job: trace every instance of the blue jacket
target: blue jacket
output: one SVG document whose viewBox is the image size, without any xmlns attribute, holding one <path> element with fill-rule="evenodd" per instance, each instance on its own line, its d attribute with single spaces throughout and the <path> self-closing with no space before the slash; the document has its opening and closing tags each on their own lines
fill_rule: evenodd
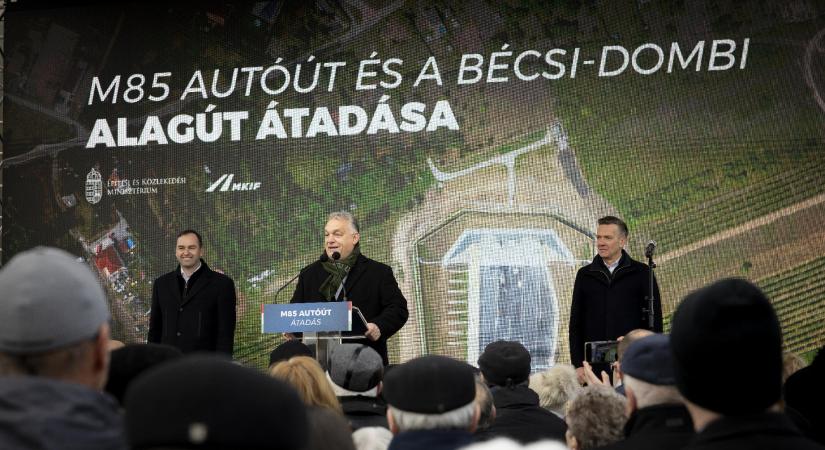
<svg viewBox="0 0 825 450">
<path fill-rule="evenodd" d="M 42 377 L 13 376 L 0 378 L 0 449 L 52 450 L 127 450 L 121 415 L 114 399 L 106 394 L 75 383 L 65 382 Z"/>
<path fill-rule="evenodd" d="M 387 450 L 453 450 L 462 448 L 471 444 L 474 442 L 473 436 L 467 431 L 461 430 L 435 430 L 419 430 L 403 432 L 395 435 Z"/>
</svg>

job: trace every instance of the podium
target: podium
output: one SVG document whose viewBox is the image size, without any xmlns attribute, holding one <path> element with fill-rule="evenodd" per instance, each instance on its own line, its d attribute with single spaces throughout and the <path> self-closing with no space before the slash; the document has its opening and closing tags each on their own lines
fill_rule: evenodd
<svg viewBox="0 0 825 450">
<path fill-rule="evenodd" d="M 367 322 L 363 315 L 357 307 L 352 306 L 352 302 L 315 302 L 311 303 L 267 304 L 261 307 L 262 321 L 261 319 L 262 333 L 289 333 L 301 336 L 303 343 L 315 350 L 315 358 L 325 370 L 329 366 L 330 358 L 333 349 L 347 340 L 353 340 L 364 339 L 367 326 Z"/>
</svg>

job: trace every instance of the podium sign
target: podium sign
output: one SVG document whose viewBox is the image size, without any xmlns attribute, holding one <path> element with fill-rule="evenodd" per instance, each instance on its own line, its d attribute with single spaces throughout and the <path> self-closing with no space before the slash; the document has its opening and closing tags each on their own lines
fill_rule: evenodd
<svg viewBox="0 0 825 450">
<path fill-rule="evenodd" d="M 294 333 L 331 332 L 350 331 L 352 327 L 352 302 L 318 302 L 314 303 L 269 304 L 261 305 L 261 319 L 262 333 L 281 333 L 285 332 Z"/>
</svg>

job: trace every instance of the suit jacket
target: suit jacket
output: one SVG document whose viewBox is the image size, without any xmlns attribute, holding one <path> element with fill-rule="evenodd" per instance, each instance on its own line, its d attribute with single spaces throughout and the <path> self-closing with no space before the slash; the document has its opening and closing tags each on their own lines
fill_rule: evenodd
<svg viewBox="0 0 825 450">
<path fill-rule="evenodd" d="M 179 348 L 184 353 L 202 351 L 221 352 L 231 356 L 233 348 L 236 319 L 236 293 L 234 283 L 231 278 L 211 270 L 202 259 L 200 269 L 190 280 L 190 285 L 181 293 L 180 267 L 156 279 L 153 288 L 148 342 L 166 344 Z"/>
<path fill-rule="evenodd" d="M 619 264 L 611 275 L 600 256 L 596 256 L 592 262 L 578 270 L 574 284 L 569 330 L 571 362 L 575 367 L 581 367 L 584 356 L 584 343 L 592 341 L 613 340 L 636 328 L 649 328 L 642 310 L 647 307 L 646 297 L 649 290 L 649 269 L 647 265 L 634 260 L 623 250 Z M 654 278 L 655 311 L 653 331 L 662 333 L 662 316 L 661 299 L 658 286 Z"/>
<path fill-rule="evenodd" d="M 386 341 L 404 325 L 408 317 L 407 302 L 400 290 L 392 270 L 389 266 L 360 255 L 346 277 L 345 287 L 348 299 L 360 310 L 368 322 L 376 323 L 382 335 L 376 342 L 367 339 L 354 341 L 370 346 L 378 352 L 387 366 L 388 362 Z M 319 288 L 329 275 L 323 267 L 320 261 L 316 261 L 302 270 L 290 303 L 320 302 L 331 300 L 322 298 Z"/>
</svg>

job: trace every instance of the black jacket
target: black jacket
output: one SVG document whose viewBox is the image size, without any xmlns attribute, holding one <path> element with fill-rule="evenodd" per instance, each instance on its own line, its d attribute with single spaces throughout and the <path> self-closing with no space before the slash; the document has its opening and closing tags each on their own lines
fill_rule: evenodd
<svg viewBox="0 0 825 450">
<path fill-rule="evenodd" d="M 619 264 L 611 275 L 600 256 L 596 256 L 590 264 L 581 268 L 577 273 L 574 285 L 569 326 L 569 335 L 571 362 L 575 367 L 581 367 L 584 356 L 584 344 L 591 341 L 614 340 L 632 330 L 639 328 L 648 328 L 643 309 L 647 307 L 646 297 L 649 290 L 649 269 L 647 265 L 634 260 L 623 250 Z M 662 317 L 661 300 L 658 285 L 654 279 L 655 301 L 654 331 L 662 333 Z"/>
<path fill-rule="evenodd" d="M 200 351 L 221 352 L 231 356 L 233 348 L 236 319 L 236 293 L 234 283 L 229 277 L 212 270 L 201 260 L 202 267 L 190 278 L 189 286 L 182 290 L 183 282 L 179 268 L 160 277 L 154 282 L 148 342 L 166 344 L 179 348 L 184 353 Z"/>
<path fill-rule="evenodd" d="M 378 427 L 389 428 L 386 416 L 386 403 L 379 398 L 362 396 L 343 396 L 338 398 L 346 418 L 348 420 L 353 431 L 365 427 Z"/>
<path fill-rule="evenodd" d="M 389 266 L 360 255 L 348 274 L 345 284 L 347 296 L 354 306 L 358 307 L 368 322 L 376 323 L 382 335 L 377 341 L 357 340 L 349 342 L 366 344 L 377 351 L 387 366 L 388 362 L 386 341 L 404 325 L 408 317 L 407 302 L 400 290 L 392 270 Z M 322 298 L 319 288 L 329 275 L 324 269 L 320 261 L 316 261 L 303 269 L 290 303 L 321 302 L 330 300 Z"/>
<path fill-rule="evenodd" d="M 784 414 L 776 413 L 763 413 L 754 415 L 737 417 L 724 417 L 712 422 L 696 435 L 692 441 L 685 449 L 698 450 L 825 450 L 824 447 L 804 437 Z"/>
<path fill-rule="evenodd" d="M 539 396 L 525 385 L 510 387 L 495 387 L 491 389 L 496 410 L 496 418 L 490 427 L 476 435 L 479 440 L 488 440 L 497 437 L 507 437 L 525 444 L 544 439 L 558 440 L 564 442 L 567 427 L 564 420 L 539 405 Z"/>
<path fill-rule="evenodd" d="M 683 405 L 673 404 L 665 404 L 646 407 L 635 411 L 628 420 L 624 428 L 625 440 L 600 448 L 600 450 L 662 450 L 678 450 L 684 448 L 695 435 L 691 418 L 687 410 Z"/>
</svg>

